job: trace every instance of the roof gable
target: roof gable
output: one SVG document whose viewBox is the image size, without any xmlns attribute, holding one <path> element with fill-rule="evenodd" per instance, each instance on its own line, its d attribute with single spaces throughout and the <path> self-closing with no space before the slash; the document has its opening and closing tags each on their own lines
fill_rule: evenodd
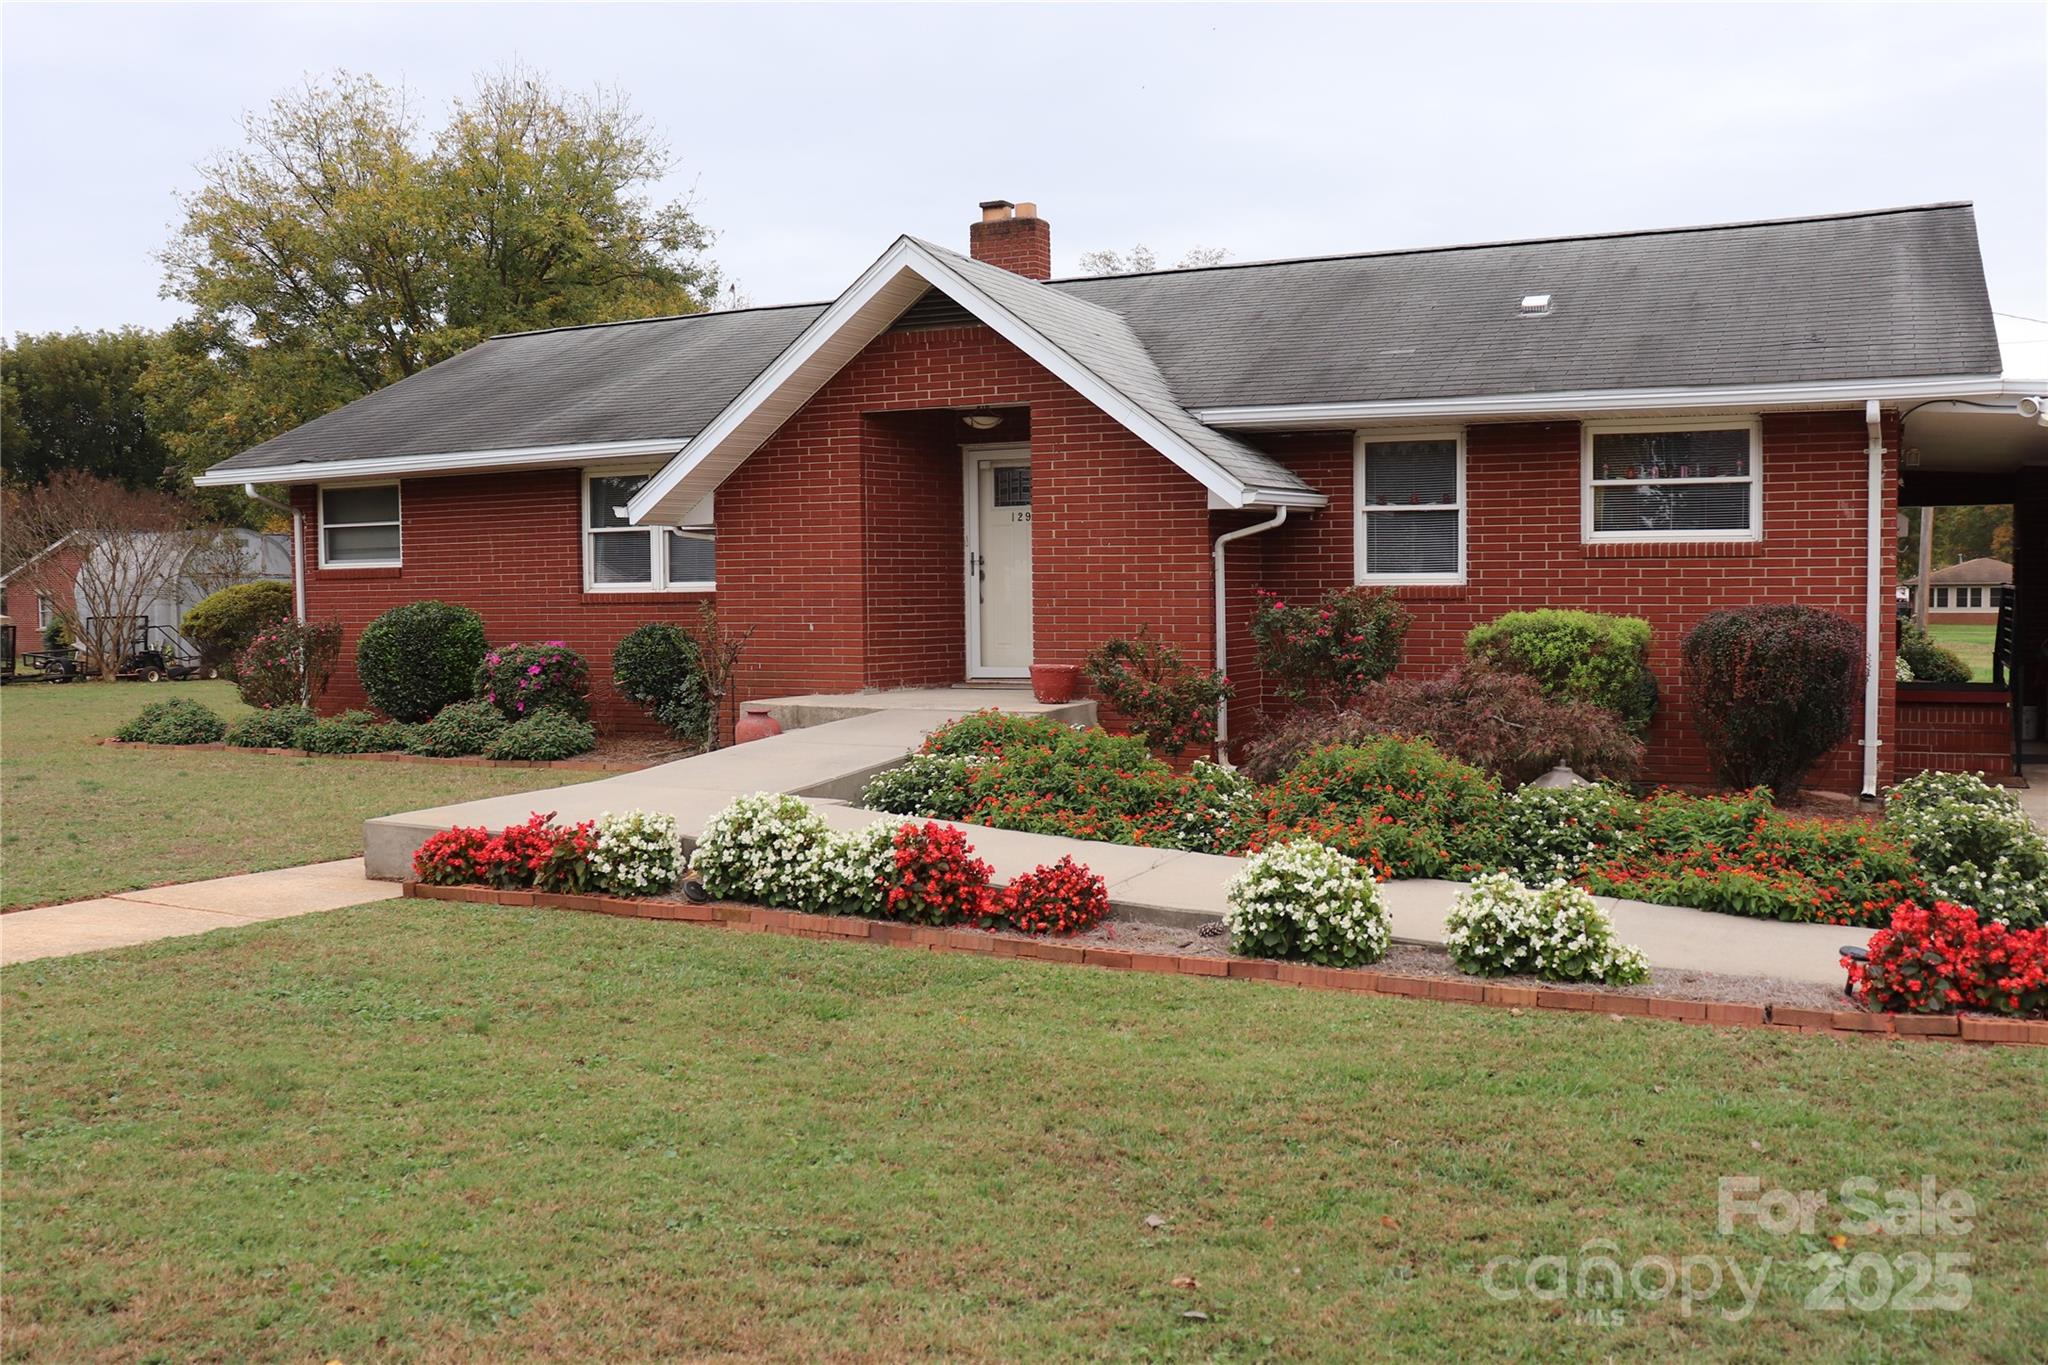
<svg viewBox="0 0 2048 1365">
<path fill-rule="evenodd" d="M 628 514 L 637 523 L 672 521 L 716 487 L 853 358 L 932 288 L 941 291 L 1205 486 L 1217 504 L 1228 507 L 1285 504 L 1319 506 L 1326 500 L 1285 467 L 1230 435 L 1202 426 L 1179 405 L 1160 372 L 1121 316 L 1009 272 L 907 237 L 901 238 L 784 350 L 633 499 Z"/>
</svg>

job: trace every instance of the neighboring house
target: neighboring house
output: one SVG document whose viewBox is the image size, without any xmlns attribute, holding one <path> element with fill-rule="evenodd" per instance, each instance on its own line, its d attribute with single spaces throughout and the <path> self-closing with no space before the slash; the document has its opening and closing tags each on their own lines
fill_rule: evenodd
<svg viewBox="0 0 2048 1365">
<path fill-rule="evenodd" d="M 1234 741 L 1253 733 L 1270 704 L 1247 629 L 1255 588 L 1299 596 L 1354 583 L 1394 589 L 1414 613 L 1403 669 L 1447 667 L 1470 627 L 1512 609 L 1567 605 L 1649 617 L 1664 701 L 1649 738 L 1651 779 L 1708 780 L 1679 674 L 1682 634 L 1715 607 L 1794 599 L 1873 627 L 1867 718 L 1818 777 L 1852 791 L 1892 772 L 1894 711 L 1890 629 L 1903 415 L 1987 403 L 2020 437 L 1987 462 L 1947 425 L 1917 441 L 1920 478 L 1951 468 L 1998 472 L 2023 519 L 2048 517 L 2042 458 L 2000 365 L 1970 206 L 1953 204 L 1803 219 L 1052 280 L 1050 225 L 1030 206 L 991 200 L 970 230 L 970 256 L 900 237 L 834 301 L 502 336 L 215 466 L 201 484 L 286 484 L 303 519 L 306 614 L 344 622 L 344 663 L 328 704 L 362 702 L 347 662 L 362 625 L 393 604 L 435 596 L 478 608 L 494 641 L 560 637 L 590 657 L 601 721 L 638 723 L 608 686 L 611 651 L 645 620 L 688 621 L 714 593 L 724 621 L 754 631 L 740 682 L 750 697 L 1022 677 L 1029 663 L 1076 663 L 1109 636 L 1149 626 L 1238 683 L 1227 724 Z"/>
<path fill-rule="evenodd" d="M 109 572 L 114 557 L 74 536 L 66 537 L 23 563 L 0 580 L 5 586 L 5 613 L 17 626 L 17 652 L 42 650 L 42 631 L 56 616 L 77 617 L 85 608 L 77 585 L 86 574 Z M 292 556 L 290 535 L 234 528 L 222 531 L 216 544 L 229 548 L 203 551 L 188 562 L 193 574 L 230 575 L 244 582 L 260 579 L 292 580 Z M 177 630 L 185 613 L 209 591 L 209 583 L 183 577 L 147 598 L 141 612 L 149 627 Z"/>
<path fill-rule="evenodd" d="M 1972 624 L 1995 624 L 1998 612 L 1998 590 L 2014 581 L 2013 565 L 1983 556 L 1929 573 L 1928 620 L 1932 623 Z M 1918 592 L 1918 579 L 1907 579 L 1906 587 L 1912 592 Z"/>
</svg>

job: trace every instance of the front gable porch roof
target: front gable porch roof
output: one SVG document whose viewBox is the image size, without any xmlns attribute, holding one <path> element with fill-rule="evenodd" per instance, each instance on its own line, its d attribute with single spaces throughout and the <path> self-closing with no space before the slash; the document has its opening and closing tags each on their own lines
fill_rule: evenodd
<svg viewBox="0 0 2048 1365">
<path fill-rule="evenodd" d="M 1328 500 L 1282 465 L 1231 435 L 1205 427 L 1180 406 L 1157 366 L 1121 316 L 1033 281 L 907 236 L 893 245 L 791 343 L 632 500 L 627 513 L 634 523 L 669 523 L 712 491 L 864 348 L 930 289 L 939 290 L 1202 484 L 1217 507 L 1322 506 Z"/>
</svg>

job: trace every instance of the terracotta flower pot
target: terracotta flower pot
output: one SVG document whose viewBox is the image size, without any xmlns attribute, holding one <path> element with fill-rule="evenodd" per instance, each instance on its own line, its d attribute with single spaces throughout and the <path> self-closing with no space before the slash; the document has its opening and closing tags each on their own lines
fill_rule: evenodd
<svg viewBox="0 0 2048 1365">
<path fill-rule="evenodd" d="M 750 704 L 742 707 L 742 714 L 735 727 L 734 738 L 736 744 L 769 737 L 782 733 L 782 727 L 765 705 Z"/>
<path fill-rule="evenodd" d="M 1066 704 L 1074 701 L 1078 695 L 1081 675 L 1079 666 L 1067 664 L 1034 664 L 1029 667 L 1034 699 L 1044 705 Z"/>
</svg>

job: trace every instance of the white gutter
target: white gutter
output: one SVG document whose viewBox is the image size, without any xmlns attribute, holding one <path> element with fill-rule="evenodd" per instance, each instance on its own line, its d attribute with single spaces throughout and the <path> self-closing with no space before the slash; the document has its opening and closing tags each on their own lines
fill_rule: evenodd
<svg viewBox="0 0 2048 1365">
<path fill-rule="evenodd" d="M 1334 403 L 1197 408 L 1189 410 L 1197 420 L 1212 427 L 1272 430 L 1329 428 L 1381 421 L 1456 418 L 1544 417 L 1596 412 L 1633 412 L 1650 409 L 1796 407 L 1819 404 L 1852 405 L 1872 398 L 1901 401 L 2004 393 L 2007 385 L 2000 375 L 1832 381 L 1788 384 L 1588 390 Z"/>
<path fill-rule="evenodd" d="M 299 509 L 274 500 L 258 492 L 255 483 L 244 483 L 244 494 L 252 500 L 290 514 L 292 528 L 291 553 L 295 619 L 302 624 L 306 621 L 305 589 L 303 569 L 303 515 Z"/>
<path fill-rule="evenodd" d="M 380 476 L 445 474 L 512 467 L 576 466 L 587 461 L 648 457 L 672 458 L 686 443 L 678 438 L 524 447 L 347 460 L 304 462 L 279 466 L 253 467 L 216 466 L 193 479 L 198 487 L 229 487 L 250 483 L 285 484 L 335 482 Z"/>
<path fill-rule="evenodd" d="M 1866 669 L 1863 724 L 1864 734 L 1861 796 L 1874 800 L 1878 792 L 1881 634 L 1884 622 L 1881 598 L 1882 570 L 1883 442 L 1881 405 L 1877 399 L 1866 400 L 1865 419 L 1868 432 L 1865 637 Z"/>
<path fill-rule="evenodd" d="M 1216 538 L 1213 546 L 1215 631 L 1214 666 L 1217 674 L 1227 676 L 1227 589 L 1226 548 L 1231 542 L 1278 528 L 1287 521 L 1291 509 L 1283 504 L 1271 519 L 1224 533 Z M 1228 700 L 1218 703 L 1216 751 L 1218 761 L 1229 767 L 1227 747 L 1228 733 Z"/>
</svg>

